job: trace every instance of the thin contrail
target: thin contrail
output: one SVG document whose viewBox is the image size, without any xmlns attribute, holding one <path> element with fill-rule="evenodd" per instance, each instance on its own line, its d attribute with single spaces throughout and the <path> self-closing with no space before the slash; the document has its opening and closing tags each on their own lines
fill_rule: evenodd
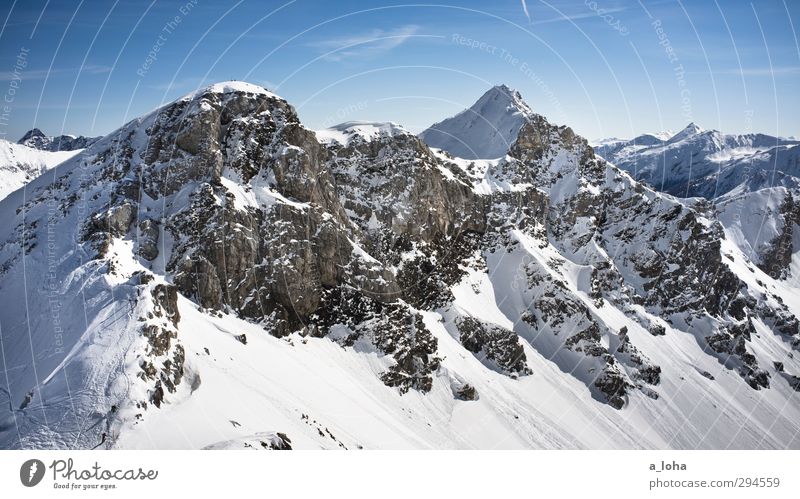
<svg viewBox="0 0 800 499">
<path fill-rule="evenodd" d="M 526 2 L 526 0 L 521 0 L 522 7 L 525 15 L 527 18 L 530 24 L 531 21 L 532 23 L 531 19 Z"/>
</svg>

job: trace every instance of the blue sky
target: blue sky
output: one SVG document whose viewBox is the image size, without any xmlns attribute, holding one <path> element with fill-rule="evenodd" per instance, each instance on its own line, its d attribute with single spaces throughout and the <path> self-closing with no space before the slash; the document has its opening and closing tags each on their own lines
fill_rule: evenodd
<svg viewBox="0 0 800 499">
<path fill-rule="evenodd" d="M 554 122 L 569 125 L 588 138 L 631 136 L 645 131 L 678 130 L 691 121 L 728 132 L 756 131 L 787 136 L 800 134 L 800 50 L 795 32 L 800 29 L 800 2 L 793 0 L 737 1 L 641 0 L 546 0 L 470 1 L 423 5 L 397 2 L 315 1 L 140 1 L 3 0 L 0 12 L 0 115 L 0 136 L 15 140 L 34 125 L 49 133 L 104 135 L 127 121 L 206 84 L 220 80 L 241 79 L 266 86 L 293 103 L 305 124 L 315 129 L 349 120 L 395 121 L 416 132 L 471 105 L 491 85 L 504 83 L 519 90 L 532 108 Z M 154 46 L 159 47 L 155 60 L 147 58 Z"/>
</svg>

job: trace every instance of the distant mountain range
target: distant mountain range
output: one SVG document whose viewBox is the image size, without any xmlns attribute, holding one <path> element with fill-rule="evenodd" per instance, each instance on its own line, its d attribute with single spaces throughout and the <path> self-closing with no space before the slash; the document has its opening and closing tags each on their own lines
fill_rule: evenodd
<svg viewBox="0 0 800 499">
<path fill-rule="evenodd" d="M 723 195 L 743 184 L 750 190 L 757 190 L 764 187 L 783 186 L 791 188 L 800 186 L 800 141 L 761 134 L 726 134 L 713 130 L 705 130 L 691 122 L 686 128 L 668 138 L 645 134 L 630 140 L 617 139 L 601 141 L 594 149 L 597 153 L 629 173 L 634 177 L 661 191 L 681 197 L 701 196 L 710 199 Z"/>
<path fill-rule="evenodd" d="M 34 128 L 26 133 L 17 143 L 27 146 L 34 149 L 53 152 L 72 151 L 86 148 L 97 141 L 102 137 L 90 137 L 69 135 L 49 136 L 45 135 L 40 129 Z"/>
</svg>

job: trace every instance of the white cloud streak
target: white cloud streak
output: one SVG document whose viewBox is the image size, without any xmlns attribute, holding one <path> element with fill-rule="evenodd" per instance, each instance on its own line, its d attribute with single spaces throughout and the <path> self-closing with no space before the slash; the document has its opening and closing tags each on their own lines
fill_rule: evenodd
<svg viewBox="0 0 800 499">
<path fill-rule="evenodd" d="M 529 12 L 526 2 L 526 0 L 521 0 L 521 2 L 523 10 L 524 13 L 530 24 L 531 21 L 531 18 Z"/>
<path fill-rule="evenodd" d="M 415 36 L 424 37 L 429 35 L 417 35 L 420 28 L 415 25 L 408 25 L 390 30 L 375 29 L 364 34 L 318 41 L 309 45 L 326 52 L 323 58 L 330 61 L 339 61 L 347 59 L 368 58 L 379 56 L 396 48 Z"/>
<path fill-rule="evenodd" d="M 71 73 L 76 74 L 80 71 L 81 74 L 99 74 L 111 72 L 111 67 L 107 66 L 93 65 L 89 65 L 82 68 L 65 68 L 48 70 L 44 69 L 31 70 L 23 69 L 16 75 L 12 72 L 0 72 L 0 81 L 9 81 L 13 79 L 30 80 L 41 80 Z"/>
</svg>

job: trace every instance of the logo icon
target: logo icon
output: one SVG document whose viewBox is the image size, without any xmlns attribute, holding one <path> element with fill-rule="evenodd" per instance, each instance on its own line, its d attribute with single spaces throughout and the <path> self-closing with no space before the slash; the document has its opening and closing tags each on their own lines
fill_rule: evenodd
<svg viewBox="0 0 800 499">
<path fill-rule="evenodd" d="M 20 469 L 20 479 L 23 485 L 27 487 L 33 487 L 39 484 L 43 478 L 45 473 L 45 466 L 43 462 L 37 459 L 30 459 L 23 463 Z"/>
</svg>

